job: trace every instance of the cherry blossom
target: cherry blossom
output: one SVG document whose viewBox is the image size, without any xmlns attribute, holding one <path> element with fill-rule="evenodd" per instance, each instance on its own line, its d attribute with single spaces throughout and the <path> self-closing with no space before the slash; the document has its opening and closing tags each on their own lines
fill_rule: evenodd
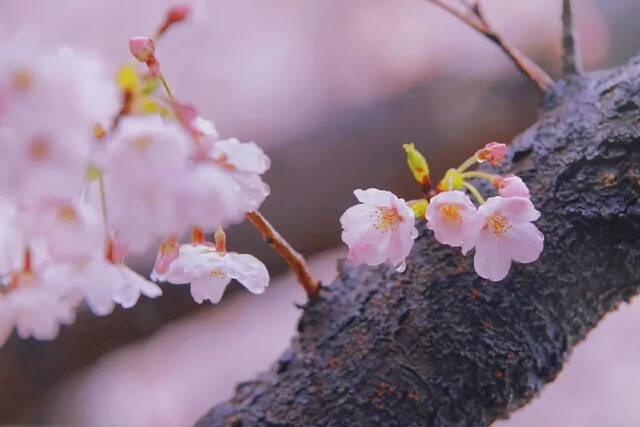
<svg viewBox="0 0 640 427">
<path fill-rule="evenodd" d="M 456 247 L 462 246 L 463 242 L 467 235 L 470 226 L 477 214 L 477 210 L 475 206 L 467 195 L 459 190 L 441 192 L 431 199 L 426 215 L 427 223 L 427 227 L 433 231 L 437 240 L 441 243 Z"/>
<path fill-rule="evenodd" d="M 117 303 L 124 308 L 132 308 L 142 295 L 152 298 L 159 297 L 163 293 L 158 286 L 131 270 L 123 264 L 115 264 L 103 259 L 95 259 L 88 263 L 76 264 L 57 264 L 46 271 L 45 275 L 49 280 L 68 285 L 63 289 L 66 299 L 76 306 L 83 300 L 94 314 L 102 316 L 112 312 Z"/>
<path fill-rule="evenodd" d="M 211 231 L 220 226 L 222 227 L 242 221 L 245 214 L 258 209 L 269 193 L 269 186 L 263 182 L 261 176 L 270 166 L 270 160 L 254 142 L 243 143 L 234 138 L 201 144 L 194 154 L 194 165 L 186 178 L 187 182 L 180 205 L 187 209 L 186 214 L 192 224 L 197 224 Z"/>
<path fill-rule="evenodd" d="M 14 325 L 19 336 L 24 339 L 32 337 L 41 340 L 51 340 L 56 338 L 62 325 L 68 325 L 73 323 L 75 319 L 75 311 L 73 306 L 54 292 L 49 291 L 45 288 L 46 284 L 34 283 L 29 283 L 0 296 L 0 310 L 2 314 L 0 320 L 0 345 L 3 344 Z"/>
<path fill-rule="evenodd" d="M 506 277 L 510 269 L 512 261 L 523 263 L 530 263 L 537 260 L 543 248 L 544 237 L 532 222 L 538 219 L 540 215 L 528 198 L 495 196 L 487 200 L 478 210 L 478 214 L 474 220 L 467 237 L 464 241 L 462 249 L 465 254 L 475 247 L 474 266 L 475 270 L 481 277 L 494 281 L 500 281 Z"/>
<path fill-rule="evenodd" d="M 155 51 L 155 45 L 153 40 L 147 37 L 132 37 L 129 41 L 129 49 L 132 55 L 138 60 L 142 62 L 146 62 L 154 55 Z"/>
<path fill-rule="evenodd" d="M 61 261 L 76 262 L 87 261 L 104 250 L 105 244 L 103 227 L 98 212 L 90 206 L 76 202 L 65 200 L 46 199 L 28 207 L 21 212 L 20 221 L 27 239 L 40 239 L 46 247 L 48 254 L 56 260 Z"/>
<path fill-rule="evenodd" d="M 375 266 L 388 261 L 394 265 L 401 265 L 409 254 L 413 246 L 413 242 L 419 233 L 414 225 L 415 221 L 413 211 L 404 201 L 390 192 L 372 188 L 367 190 L 359 189 L 354 191 L 355 196 L 361 203 L 347 209 L 340 219 L 343 230 L 342 239 L 349 247 L 348 258 L 355 262 Z"/>
<path fill-rule="evenodd" d="M 114 228 L 117 239 L 126 245 L 131 252 L 138 253 L 145 251 L 154 241 L 163 237 L 170 233 L 180 233 L 188 224 L 187 218 L 180 214 L 179 197 L 183 188 L 183 178 L 186 174 L 190 153 L 188 136 L 175 124 L 166 122 L 158 116 L 140 116 L 123 119 L 110 141 L 103 159 L 106 198 L 109 225 Z"/>
<path fill-rule="evenodd" d="M 217 252 L 213 246 L 206 244 L 182 244 L 179 249 L 179 255 L 170 265 L 168 271 L 162 277 L 171 284 L 191 284 L 191 293 L 196 303 L 201 303 L 206 300 L 216 303 L 220 301 L 227 286 L 231 279 L 235 279 L 251 292 L 258 295 L 265 291 L 269 283 L 269 274 L 264 264 L 251 255 L 232 252 Z"/>
<path fill-rule="evenodd" d="M 504 177 L 500 177 L 494 180 L 494 184 L 498 190 L 498 195 L 505 197 L 524 197 L 529 198 L 530 195 L 528 187 L 526 185 L 520 177 L 513 175 Z"/>
<path fill-rule="evenodd" d="M 72 197 L 77 195 L 80 189 L 84 170 L 87 165 L 95 125 L 109 121 L 118 108 L 117 92 L 111 81 L 107 79 L 100 63 L 91 56 L 77 53 L 69 49 L 48 50 L 41 55 L 25 46 L 22 52 L 21 41 L 4 42 L 0 50 L 0 62 L 3 66 L 0 76 L 0 88 L 4 88 L 5 110 L 0 117 L 0 157 L 3 161 L 3 166 L 0 170 L 0 190 L 5 196 L 22 203 L 45 197 Z"/>
</svg>

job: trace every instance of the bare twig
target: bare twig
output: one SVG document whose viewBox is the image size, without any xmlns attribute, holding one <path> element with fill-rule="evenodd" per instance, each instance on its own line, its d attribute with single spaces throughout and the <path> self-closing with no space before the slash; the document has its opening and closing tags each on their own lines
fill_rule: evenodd
<svg viewBox="0 0 640 427">
<path fill-rule="evenodd" d="M 563 28 L 562 35 L 563 54 L 562 59 L 563 75 L 582 74 L 582 67 L 575 32 L 575 27 L 573 17 L 571 0 L 563 0 L 562 24 Z"/>
<path fill-rule="evenodd" d="M 454 16 L 461 21 L 482 34 L 501 48 L 501 49 L 522 73 L 532 81 L 541 91 L 546 92 L 550 89 L 554 82 L 549 75 L 530 59 L 517 49 L 509 45 L 496 33 L 483 16 L 477 3 L 472 5 L 465 1 L 469 13 L 465 13 L 443 0 L 426 0 L 440 7 Z"/>
<path fill-rule="evenodd" d="M 295 250 L 274 228 L 264 217 L 258 210 L 247 214 L 248 219 L 258 230 L 262 235 L 265 241 L 270 244 L 279 255 L 282 256 L 296 276 L 301 285 L 303 286 L 309 298 L 314 298 L 318 293 L 320 286 L 312 277 L 309 272 L 304 257 Z"/>
</svg>

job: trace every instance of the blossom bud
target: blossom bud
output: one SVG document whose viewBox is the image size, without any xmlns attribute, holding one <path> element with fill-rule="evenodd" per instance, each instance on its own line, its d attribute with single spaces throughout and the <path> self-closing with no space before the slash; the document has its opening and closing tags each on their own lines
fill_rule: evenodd
<svg viewBox="0 0 640 427">
<path fill-rule="evenodd" d="M 146 62 L 154 55 L 155 51 L 155 45 L 152 39 L 145 37 L 132 37 L 129 41 L 129 49 L 132 55 L 138 60 L 142 62 Z"/>
<path fill-rule="evenodd" d="M 459 190 L 463 189 L 464 185 L 464 180 L 460 171 L 454 168 L 450 168 L 446 173 L 444 177 L 440 182 L 437 188 L 439 192 L 444 191 Z"/>
<path fill-rule="evenodd" d="M 409 144 L 403 144 L 403 149 L 405 150 L 407 157 L 407 162 L 408 166 L 412 173 L 414 177 L 419 183 L 424 184 L 428 183 L 430 180 L 430 173 L 428 164 L 426 160 L 422 154 L 416 149 L 413 143 Z"/>
<path fill-rule="evenodd" d="M 507 148 L 505 144 L 495 142 L 491 142 L 481 149 L 476 152 L 476 156 L 479 162 L 488 162 L 493 165 L 497 166 L 502 162 L 506 154 Z"/>
<path fill-rule="evenodd" d="M 417 219 L 424 218 L 426 213 L 426 211 L 429 205 L 429 202 L 425 199 L 419 199 L 417 200 L 413 200 L 408 202 L 409 207 L 413 210 L 415 218 Z"/>
</svg>

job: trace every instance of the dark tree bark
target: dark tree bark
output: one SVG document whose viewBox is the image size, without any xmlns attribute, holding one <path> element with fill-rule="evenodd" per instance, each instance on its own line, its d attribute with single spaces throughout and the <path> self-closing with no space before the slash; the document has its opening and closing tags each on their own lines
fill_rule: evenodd
<svg viewBox="0 0 640 427">
<path fill-rule="evenodd" d="M 486 282 L 473 272 L 471 256 L 463 257 L 458 250 L 439 245 L 423 226 L 403 275 L 386 266 L 378 268 L 340 266 L 337 281 L 322 290 L 319 298 L 307 304 L 291 346 L 269 372 L 252 381 L 239 385 L 235 396 L 228 402 L 219 404 L 198 422 L 198 426 L 343 426 L 364 425 L 407 426 L 485 426 L 529 402 L 561 369 L 571 350 L 606 314 L 637 293 L 640 287 L 640 58 L 618 69 L 583 76 L 573 75 L 570 80 L 558 82 L 544 100 L 539 120 L 512 144 L 510 161 L 503 171 L 519 174 L 529 185 L 534 203 L 543 213 L 537 224 L 545 235 L 545 248 L 539 261 L 528 265 L 515 264 L 506 280 L 499 283 Z"/>
</svg>

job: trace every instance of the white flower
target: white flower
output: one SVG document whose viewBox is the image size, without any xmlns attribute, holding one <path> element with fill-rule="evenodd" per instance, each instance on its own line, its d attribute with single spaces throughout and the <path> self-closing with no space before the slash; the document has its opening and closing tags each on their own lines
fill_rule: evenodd
<svg viewBox="0 0 640 427">
<path fill-rule="evenodd" d="M 481 277 L 494 281 L 500 281 L 506 277 L 513 261 L 524 263 L 531 263 L 538 259 L 543 248 L 544 236 L 532 222 L 539 218 L 540 213 L 528 198 L 515 196 L 509 197 L 496 196 L 490 198 L 480 207 L 462 247 L 463 255 L 475 247 L 474 268 Z"/>
<path fill-rule="evenodd" d="M 86 261 L 103 253 L 106 243 L 104 237 L 104 230 L 99 214 L 88 205 L 65 200 L 42 199 L 38 202 L 27 207 L 21 212 L 20 221 L 28 240 L 39 239 L 44 245 L 48 254 L 57 261 L 77 262 Z"/>
<path fill-rule="evenodd" d="M 414 239 L 419 235 L 415 225 L 413 210 L 403 200 L 396 197 L 393 193 L 372 188 L 364 191 L 359 189 L 354 191 L 355 196 L 361 203 L 347 209 L 340 219 L 343 230 L 342 239 L 349 247 L 348 259 L 355 262 L 375 266 L 387 261 L 397 266 L 403 263 L 413 247 Z"/>
<path fill-rule="evenodd" d="M 192 224 L 197 224 L 208 230 L 213 230 L 217 227 L 224 227 L 230 224 L 241 222 L 245 214 L 258 209 L 269 193 L 269 188 L 262 180 L 261 176 L 270 166 L 270 160 L 258 146 L 252 142 L 242 143 L 235 138 L 202 144 L 194 154 L 195 164 L 190 172 L 184 194 L 184 201 L 181 205 L 186 209 Z"/>
<path fill-rule="evenodd" d="M 116 303 L 125 308 L 132 308 L 136 303 L 142 294 L 152 299 L 159 296 L 163 293 L 158 286 L 144 278 L 122 264 L 113 264 L 103 259 L 97 259 L 87 263 L 74 265 L 66 264 L 57 264 L 45 272 L 47 280 L 68 284 L 63 293 L 67 299 L 77 305 L 84 299 L 87 305 L 94 314 L 101 316 L 109 314 L 113 311 Z"/>
<path fill-rule="evenodd" d="M 93 57 L 77 54 L 68 49 L 39 52 L 17 40 L 8 40 L 0 46 L 0 87 L 3 94 L 4 111 L 0 118 L 0 190 L 8 197 L 20 203 L 28 203 L 43 197 L 76 197 L 80 189 L 93 139 L 93 130 L 96 124 L 107 122 L 118 109 L 117 91 L 111 81 L 105 77 L 100 64 Z"/>
<path fill-rule="evenodd" d="M 220 301 L 225 290 L 231 279 L 235 279 L 251 292 L 255 294 L 260 294 L 264 292 L 269 283 L 269 274 L 264 264 L 251 255 L 231 252 L 222 253 L 216 252 L 214 248 L 207 245 L 184 244 L 180 246 L 178 257 L 172 262 L 165 276 L 166 281 L 175 284 L 191 283 L 191 293 L 196 303 L 202 303 L 205 299 L 215 303 Z"/>
<path fill-rule="evenodd" d="M 469 227 L 473 220 L 477 214 L 477 209 L 466 194 L 460 191 L 454 190 L 452 191 L 445 191 L 440 193 L 431 199 L 426 213 L 427 227 L 434 232 L 436 239 L 441 243 L 456 247 L 462 246 L 463 242 L 467 235 Z"/>
<path fill-rule="evenodd" d="M 179 126 L 164 121 L 158 116 L 141 116 L 123 119 L 108 145 L 104 160 L 106 197 L 109 216 L 109 225 L 115 229 L 116 238 L 127 246 L 130 251 L 139 253 L 143 252 L 158 239 L 172 233 L 180 234 L 189 224 L 179 208 L 179 195 L 183 187 L 183 182 L 190 153 L 188 137 Z M 189 207 L 183 207 L 187 212 Z"/>
</svg>

